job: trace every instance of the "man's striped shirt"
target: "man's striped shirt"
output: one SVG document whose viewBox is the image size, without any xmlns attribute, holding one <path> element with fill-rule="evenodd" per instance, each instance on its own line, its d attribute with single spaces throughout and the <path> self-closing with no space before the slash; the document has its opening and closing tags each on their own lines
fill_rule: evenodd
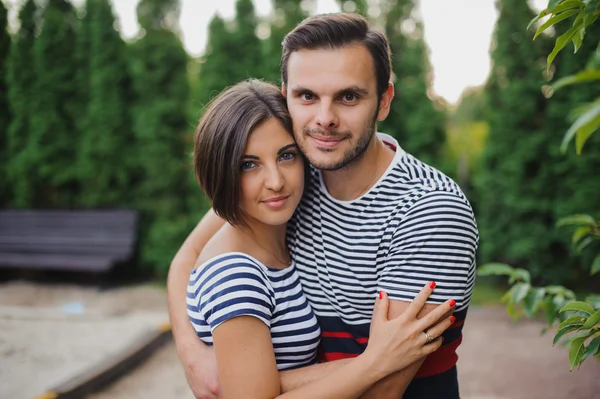
<svg viewBox="0 0 600 399">
<path fill-rule="evenodd" d="M 221 323 L 238 316 L 250 316 L 258 318 L 270 328 L 277 366 L 280 370 L 313 364 L 316 360 L 316 352 L 320 339 L 320 329 L 314 314 L 304 294 L 294 265 L 281 269 L 269 268 L 249 255 L 241 253 L 227 253 L 211 259 L 191 272 L 187 296 L 187 307 L 188 315 L 200 339 L 207 344 L 213 345 L 212 333 Z"/>
<path fill-rule="evenodd" d="M 435 353 L 430 355 L 405 393 L 404 398 L 459 398 L 455 364 L 457 360 L 456 349 L 462 341 L 462 330 L 475 280 L 475 256 L 478 240 L 478 232 L 471 207 L 457 184 L 437 170 L 423 163 L 401 149 L 396 141 L 387 135 L 379 135 L 395 152 L 395 157 L 382 177 L 367 193 L 352 201 L 338 201 L 328 193 L 319 170 L 313 168 L 310 184 L 298 210 L 288 228 L 288 242 L 305 292 L 319 321 L 325 361 L 356 356 L 364 351 L 368 342 L 370 322 L 376 295 L 383 289 L 392 300 L 411 301 L 428 281 L 434 281 L 438 284 L 427 303 L 441 304 L 449 298 L 457 301 L 454 314 L 457 321 L 444 334 L 444 345 Z"/>
</svg>

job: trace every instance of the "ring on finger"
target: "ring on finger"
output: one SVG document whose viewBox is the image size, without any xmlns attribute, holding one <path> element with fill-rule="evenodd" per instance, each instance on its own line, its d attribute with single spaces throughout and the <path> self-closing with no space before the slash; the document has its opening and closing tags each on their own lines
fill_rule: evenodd
<svg viewBox="0 0 600 399">
<path fill-rule="evenodd" d="M 431 343 L 434 339 L 434 337 L 426 330 L 425 329 L 424 333 L 426 337 L 426 344 L 427 344 Z"/>
</svg>

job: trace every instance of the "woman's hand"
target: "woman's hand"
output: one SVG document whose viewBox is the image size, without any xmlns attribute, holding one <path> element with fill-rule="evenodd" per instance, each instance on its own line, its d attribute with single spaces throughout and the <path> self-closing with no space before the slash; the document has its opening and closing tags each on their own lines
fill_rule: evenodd
<svg viewBox="0 0 600 399">
<path fill-rule="evenodd" d="M 416 318 L 435 286 L 433 282 L 427 284 L 415 298 L 402 315 L 392 321 L 387 319 L 389 303 L 389 298 L 382 290 L 376 302 L 372 320 L 368 346 L 362 356 L 368 357 L 375 368 L 376 367 L 383 377 L 405 368 L 416 361 L 436 351 L 441 345 L 443 340 L 441 334 L 451 325 L 454 320 L 452 316 L 441 319 L 447 314 L 453 310 L 456 303 L 452 300 L 448 300 L 420 319 Z"/>
</svg>

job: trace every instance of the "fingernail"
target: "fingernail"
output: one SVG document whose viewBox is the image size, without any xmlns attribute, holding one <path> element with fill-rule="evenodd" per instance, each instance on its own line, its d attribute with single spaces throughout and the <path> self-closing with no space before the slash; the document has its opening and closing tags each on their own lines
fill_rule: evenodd
<svg viewBox="0 0 600 399">
<path fill-rule="evenodd" d="M 429 284 L 429 287 L 432 289 L 434 289 L 436 285 L 437 284 L 433 281 L 432 280 Z"/>
<path fill-rule="evenodd" d="M 452 299 L 453 300 L 450 300 L 449 304 L 452 308 L 453 307 L 456 305 L 456 301 Z"/>
<path fill-rule="evenodd" d="M 453 316 L 451 316 L 450 319 L 451 324 L 455 322 L 456 318 Z"/>
<path fill-rule="evenodd" d="M 380 300 L 383 299 L 383 291 L 380 291 L 379 294 L 379 298 Z"/>
</svg>

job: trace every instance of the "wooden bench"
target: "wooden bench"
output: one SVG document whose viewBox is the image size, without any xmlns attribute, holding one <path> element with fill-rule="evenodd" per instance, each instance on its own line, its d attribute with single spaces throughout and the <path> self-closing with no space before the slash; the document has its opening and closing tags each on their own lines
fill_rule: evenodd
<svg viewBox="0 0 600 399">
<path fill-rule="evenodd" d="M 114 264 L 129 260 L 135 252 L 137 233 L 138 215 L 136 211 L 122 210 L 93 210 L 87 211 L 29 210 L 25 211 L 5 210 L 0 212 L 0 267 L 38 269 L 102 272 L 110 270 Z"/>
</svg>

